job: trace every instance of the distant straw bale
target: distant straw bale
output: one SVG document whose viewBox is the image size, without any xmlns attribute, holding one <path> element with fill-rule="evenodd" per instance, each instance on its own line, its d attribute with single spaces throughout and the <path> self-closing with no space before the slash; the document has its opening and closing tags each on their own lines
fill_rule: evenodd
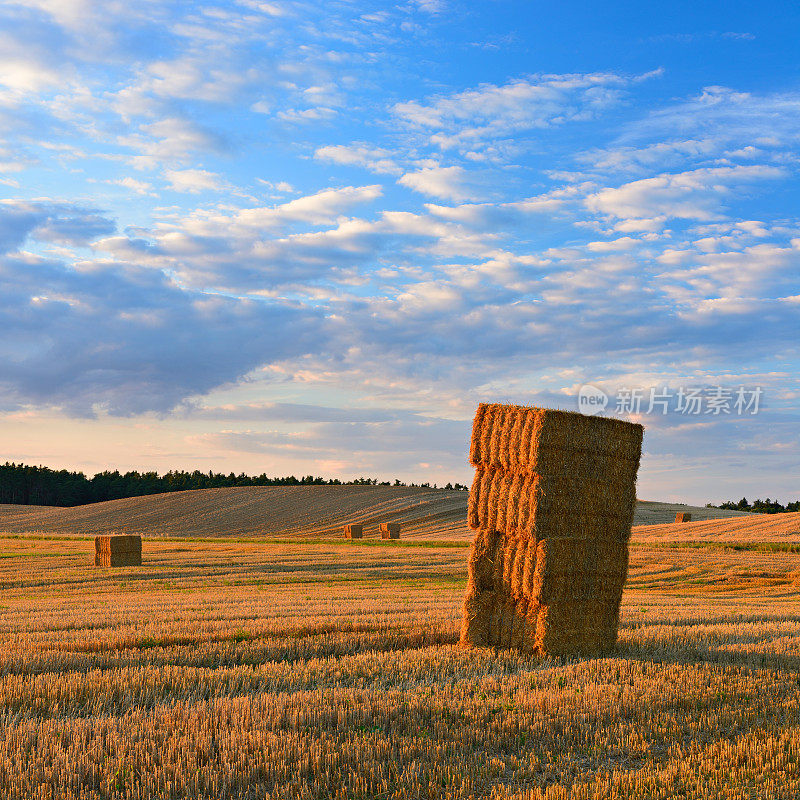
<svg viewBox="0 0 800 800">
<path fill-rule="evenodd" d="M 468 525 L 476 531 L 468 566 L 469 578 L 463 611 L 461 641 L 464 646 L 512 647 L 545 655 L 608 651 L 616 642 L 620 601 L 628 567 L 628 542 L 636 502 L 635 485 L 641 450 L 643 426 L 617 420 L 562 411 L 481 403 L 475 416 L 469 458 L 476 470 L 468 505 Z"/>
<path fill-rule="evenodd" d="M 346 524 L 344 527 L 344 534 L 345 538 L 352 539 L 359 539 L 363 538 L 363 524 Z"/>
<path fill-rule="evenodd" d="M 141 537 L 137 535 L 103 535 L 95 537 L 95 566 L 106 567 L 140 566 L 142 562 L 142 546 Z"/>
<path fill-rule="evenodd" d="M 675 518 L 675 523 L 683 523 L 691 521 L 691 513 L 683 512 L 677 512 Z"/>
<path fill-rule="evenodd" d="M 400 532 L 401 528 L 400 523 L 395 523 L 389 522 L 389 523 L 380 523 L 380 530 L 382 539 L 400 539 Z"/>
</svg>

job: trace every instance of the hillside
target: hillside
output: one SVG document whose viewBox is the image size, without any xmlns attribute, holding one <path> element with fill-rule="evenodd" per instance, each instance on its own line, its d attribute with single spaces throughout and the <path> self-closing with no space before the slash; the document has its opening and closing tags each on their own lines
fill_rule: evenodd
<svg viewBox="0 0 800 800">
<path fill-rule="evenodd" d="M 196 490 L 129 498 L 69 508 L 41 506 L 0 505 L 0 532 L 19 534 L 23 533 L 89 535 L 122 530 L 147 536 L 316 537 L 338 535 L 346 522 L 363 522 L 366 536 L 377 535 L 378 522 L 395 521 L 403 523 L 403 537 L 415 538 L 465 539 L 471 536 L 465 525 L 467 492 L 438 489 L 377 486 L 293 486 L 289 487 L 248 487 Z M 647 526 L 645 537 L 659 536 L 650 532 L 652 526 L 672 521 L 677 511 L 690 511 L 695 519 L 746 517 L 749 523 L 764 516 L 675 504 L 639 501 L 634 524 Z M 682 537 L 699 522 L 679 527 Z"/>
<path fill-rule="evenodd" d="M 407 536 L 457 538 L 466 534 L 465 524 L 467 492 L 404 487 L 343 486 L 242 487 L 186 491 L 123 499 L 69 508 L 0 505 L 0 532 L 19 533 L 62 533 L 92 535 L 111 530 L 122 530 L 147 536 L 256 536 L 263 537 L 328 536 L 341 533 L 342 526 L 348 522 L 365 523 L 367 536 L 381 522 L 394 521 L 402 523 Z"/>
<path fill-rule="evenodd" d="M 763 542 L 800 543 L 800 512 L 794 513 L 762 514 L 750 514 L 734 519 L 721 519 L 701 521 L 682 524 L 662 524 L 644 525 L 634 528 L 632 539 L 641 542 L 678 541 Z"/>
</svg>

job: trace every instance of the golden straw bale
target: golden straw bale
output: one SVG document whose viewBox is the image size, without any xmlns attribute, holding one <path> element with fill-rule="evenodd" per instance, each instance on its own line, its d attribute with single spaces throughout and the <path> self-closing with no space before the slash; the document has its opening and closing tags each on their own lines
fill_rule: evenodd
<svg viewBox="0 0 800 800">
<path fill-rule="evenodd" d="M 623 528 L 632 522 L 636 502 L 635 484 L 612 479 L 602 480 L 559 479 L 542 475 L 526 476 L 502 469 L 478 468 L 468 504 L 468 524 L 474 529 L 490 528 L 506 532 L 521 530 L 530 532 L 532 523 L 543 515 L 572 515 L 578 513 L 590 513 L 596 517 L 618 518 L 623 521 Z"/>
<path fill-rule="evenodd" d="M 498 407 L 487 405 L 483 418 L 483 429 L 480 441 L 478 455 L 478 462 L 482 462 L 485 458 L 485 454 L 492 452 L 492 443 L 495 438 L 496 440 L 495 431 L 498 425 L 498 418 L 500 413 Z"/>
<path fill-rule="evenodd" d="M 494 562 L 497 534 L 492 531 L 479 531 L 473 540 L 468 563 L 468 570 L 469 580 L 475 584 L 479 591 L 494 590 L 494 575 L 495 569 Z"/>
<path fill-rule="evenodd" d="M 100 535 L 95 538 L 95 566 L 106 567 L 140 566 L 142 562 L 142 546 L 141 537 L 137 535 Z"/>
<path fill-rule="evenodd" d="M 460 642 L 464 646 L 489 646 L 489 629 L 490 617 L 494 603 L 494 592 L 490 591 L 479 592 L 474 590 L 468 592 L 463 603 L 462 622 Z"/>
<path fill-rule="evenodd" d="M 677 512 L 675 518 L 675 523 L 685 523 L 691 521 L 691 513 L 683 512 Z"/>
<path fill-rule="evenodd" d="M 623 421 L 543 409 L 482 403 L 477 412 L 470 445 L 470 460 L 476 468 L 468 505 L 468 524 L 477 531 L 469 561 L 468 594 L 473 614 L 479 594 L 493 591 L 492 601 L 482 600 L 487 630 L 479 641 L 498 647 L 513 647 L 540 654 L 587 653 L 612 647 L 616 639 L 619 606 L 628 566 L 628 544 L 635 505 L 635 482 L 641 451 L 642 427 Z M 476 623 L 465 620 L 462 630 L 462 644 L 478 643 L 469 636 Z"/>
<path fill-rule="evenodd" d="M 518 548 L 520 543 L 516 537 L 512 536 L 505 537 L 506 545 L 504 549 L 503 573 L 502 589 L 510 597 L 512 593 L 513 572 Z"/>
<path fill-rule="evenodd" d="M 498 536 L 495 543 L 493 562 L 494 569 L 493 574 L 493 586 L 496 591 L 503 591 L 503 579 L 505 571 L 505 555 L 509 544 L 505 537 Z"/>
<path fill-rule="evenodd" d="M 481 446 L 481 438 L 486 427 L 485 417 L 487 408 L 486 404 L 480 404 L 477 411 L 473 424 L 469 458 L 471 465 L 480 462 L 482 449 Z"/>
<path fill-rule="evenodd" d="M 399 539 L 400 535 L 401 527 L 400 523 L 389 522 L 389 523 L 380 523 L 380 530 L 382 539 Z"/>
<path fill-rule="evenodd" d="M 582 453 L 598 455 L 613 460 L 635 460 L 637 464 L 641 446 L 642 426 L 606 417 L 589 417 L 573 412 L 495 404 L 481 404 L 474 420 L 470 454 L 472 466 L 486 465 L 546 474 L 548 461 L 554 469 L 564 457 L 564 453 Z"/>
<path fill-rule="evenodd" d="M 528 597 L 524 632 L 522 638 L 523 638 L 522 651 L 526 653 L 537 653 L 537 636 L 540 605 L 533 599 Z"/>
<path fill-rule="evenodd" d="M 538 546 L 536 540 L 532 539 L 528 539 L 523 568 L 522 583 L 522 595 L 530 600 L 535 599 L 535 595 L 537 560 Z"/>
<path fill-rule="evenodd" d="M 363 538 L 363 524 L 351 524 L 353 523 L 344 525 L 344 534 L 345 538 L 352 539 L 359 539 Z"/>
<path fill-rule="evenodd" d="M 523 649 L 526 637 L 526 631 L 528 623 L 527 617 L 528 601 L 526 598 L 518 598 L 515 604 L 514 611 L 514 625 L 512 635 L 508 646 L 517 649 Z"/>
<path fill-rule="evenodd" d="M 511 585 L 510 592 L 513 599 L 517 601 L 525 597 L 524 584 L 525 565 L 529 555 L 530 542 L 524 537 L 520 535 L 517 540 L 518 543 L 512 568 L 511 577 Z"/>
<path fill-rule="evenodd" d="M 528 525 L 528 529 L 524 531 L 528 537 L 538 540 L 546 538 L 579 538 L 583 539 L 598 536 L 608 539 L 617 539 L 625 541 L 629 538 L 631 527 L 630 521 L 620 517 L 611 517 L 598 515 L 590 513 L 556 514 L 535 514 L 535 519 Z"/>
<path fill-rule="evenodd" d="M 619 611 L 618 604 L 603 601 L 583 600 L 575 600 L 570 602 L 557 603 L 547 606 L 540 606 L 538 611 L 535 649 L 537 653 L 557 655 L 606 652 L 614 648 L 618 631 Z"/>
<path fill-rule="evenodd" d="M 497 646 L 503 648 L 509 648 L 514 635 L 514 631 L 516 623 L 516 603 L 504 593 L 503 595 L 501 607 L 501 620 L 499 628 L 499 633 L 497 642 Z"/>
<path fill-rule="evenodd" d="M 505 597 L 503 592 L 501 590 L 493 592 L 494 597 L 492 606 L 489 617 L 489 636 L 488 641 L 491 646 L 498 647 L 500 642 L 503 623 L 503 617 L 505 609 Z"/>
<path fill-rule="evenodd" d="M 527 415 L 515 414 L 508 436 L 508 447 L 507 462 L 511 464 L 514 469 L 518 464 L 520 448 L 523 432 L 527 418 Z"/>
</svg>

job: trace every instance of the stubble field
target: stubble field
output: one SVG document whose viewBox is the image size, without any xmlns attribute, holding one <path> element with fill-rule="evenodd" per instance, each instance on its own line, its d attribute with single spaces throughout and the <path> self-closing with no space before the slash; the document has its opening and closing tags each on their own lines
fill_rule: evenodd
<svg viewBox="0 0 800 800">
<path fill-rule="evenodd" d="M 90 567 L 93 542 L 87 539 L 4 538 L 1 545 L 0 796 L 11 798 L 668 798 L 787 798 L 800 796 L 800 555 L 784 544 L 776 550 L 635 545 L 624 603 L 618 653 L 603 659 L 540 661 L 506 652 L 462 651 L 456 645 L 467 551 L 463 543 L 232 542 L 145 541 L 144 566 L 107 570 Z"/>
</svg>

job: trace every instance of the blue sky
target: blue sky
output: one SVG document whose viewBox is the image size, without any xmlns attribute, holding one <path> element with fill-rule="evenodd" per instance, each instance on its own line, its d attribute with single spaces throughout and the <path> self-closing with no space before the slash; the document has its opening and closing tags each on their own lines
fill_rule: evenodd
<svg viewBox="0 0 800 800">
<path fill-rule="evenodd" d="M 800 497 L 798 350 L 800 288 L 798 19 L 795 4 L 458 2 L 429 0 L 396 4 L 269 2 L 186 3 L 25 0 L 0 6 L 0 458 L 79 468 L 180 468 L 465 481 L 468 424 L 477 403 L 488 399 L 575 409 L 578 389 L 588 382 L 614 397 L 624 390 L 762 387 L 758 414 L 633 413 L 647 428 L 639 496 L 702 502 L 757 495 Z"/>
</svg>

